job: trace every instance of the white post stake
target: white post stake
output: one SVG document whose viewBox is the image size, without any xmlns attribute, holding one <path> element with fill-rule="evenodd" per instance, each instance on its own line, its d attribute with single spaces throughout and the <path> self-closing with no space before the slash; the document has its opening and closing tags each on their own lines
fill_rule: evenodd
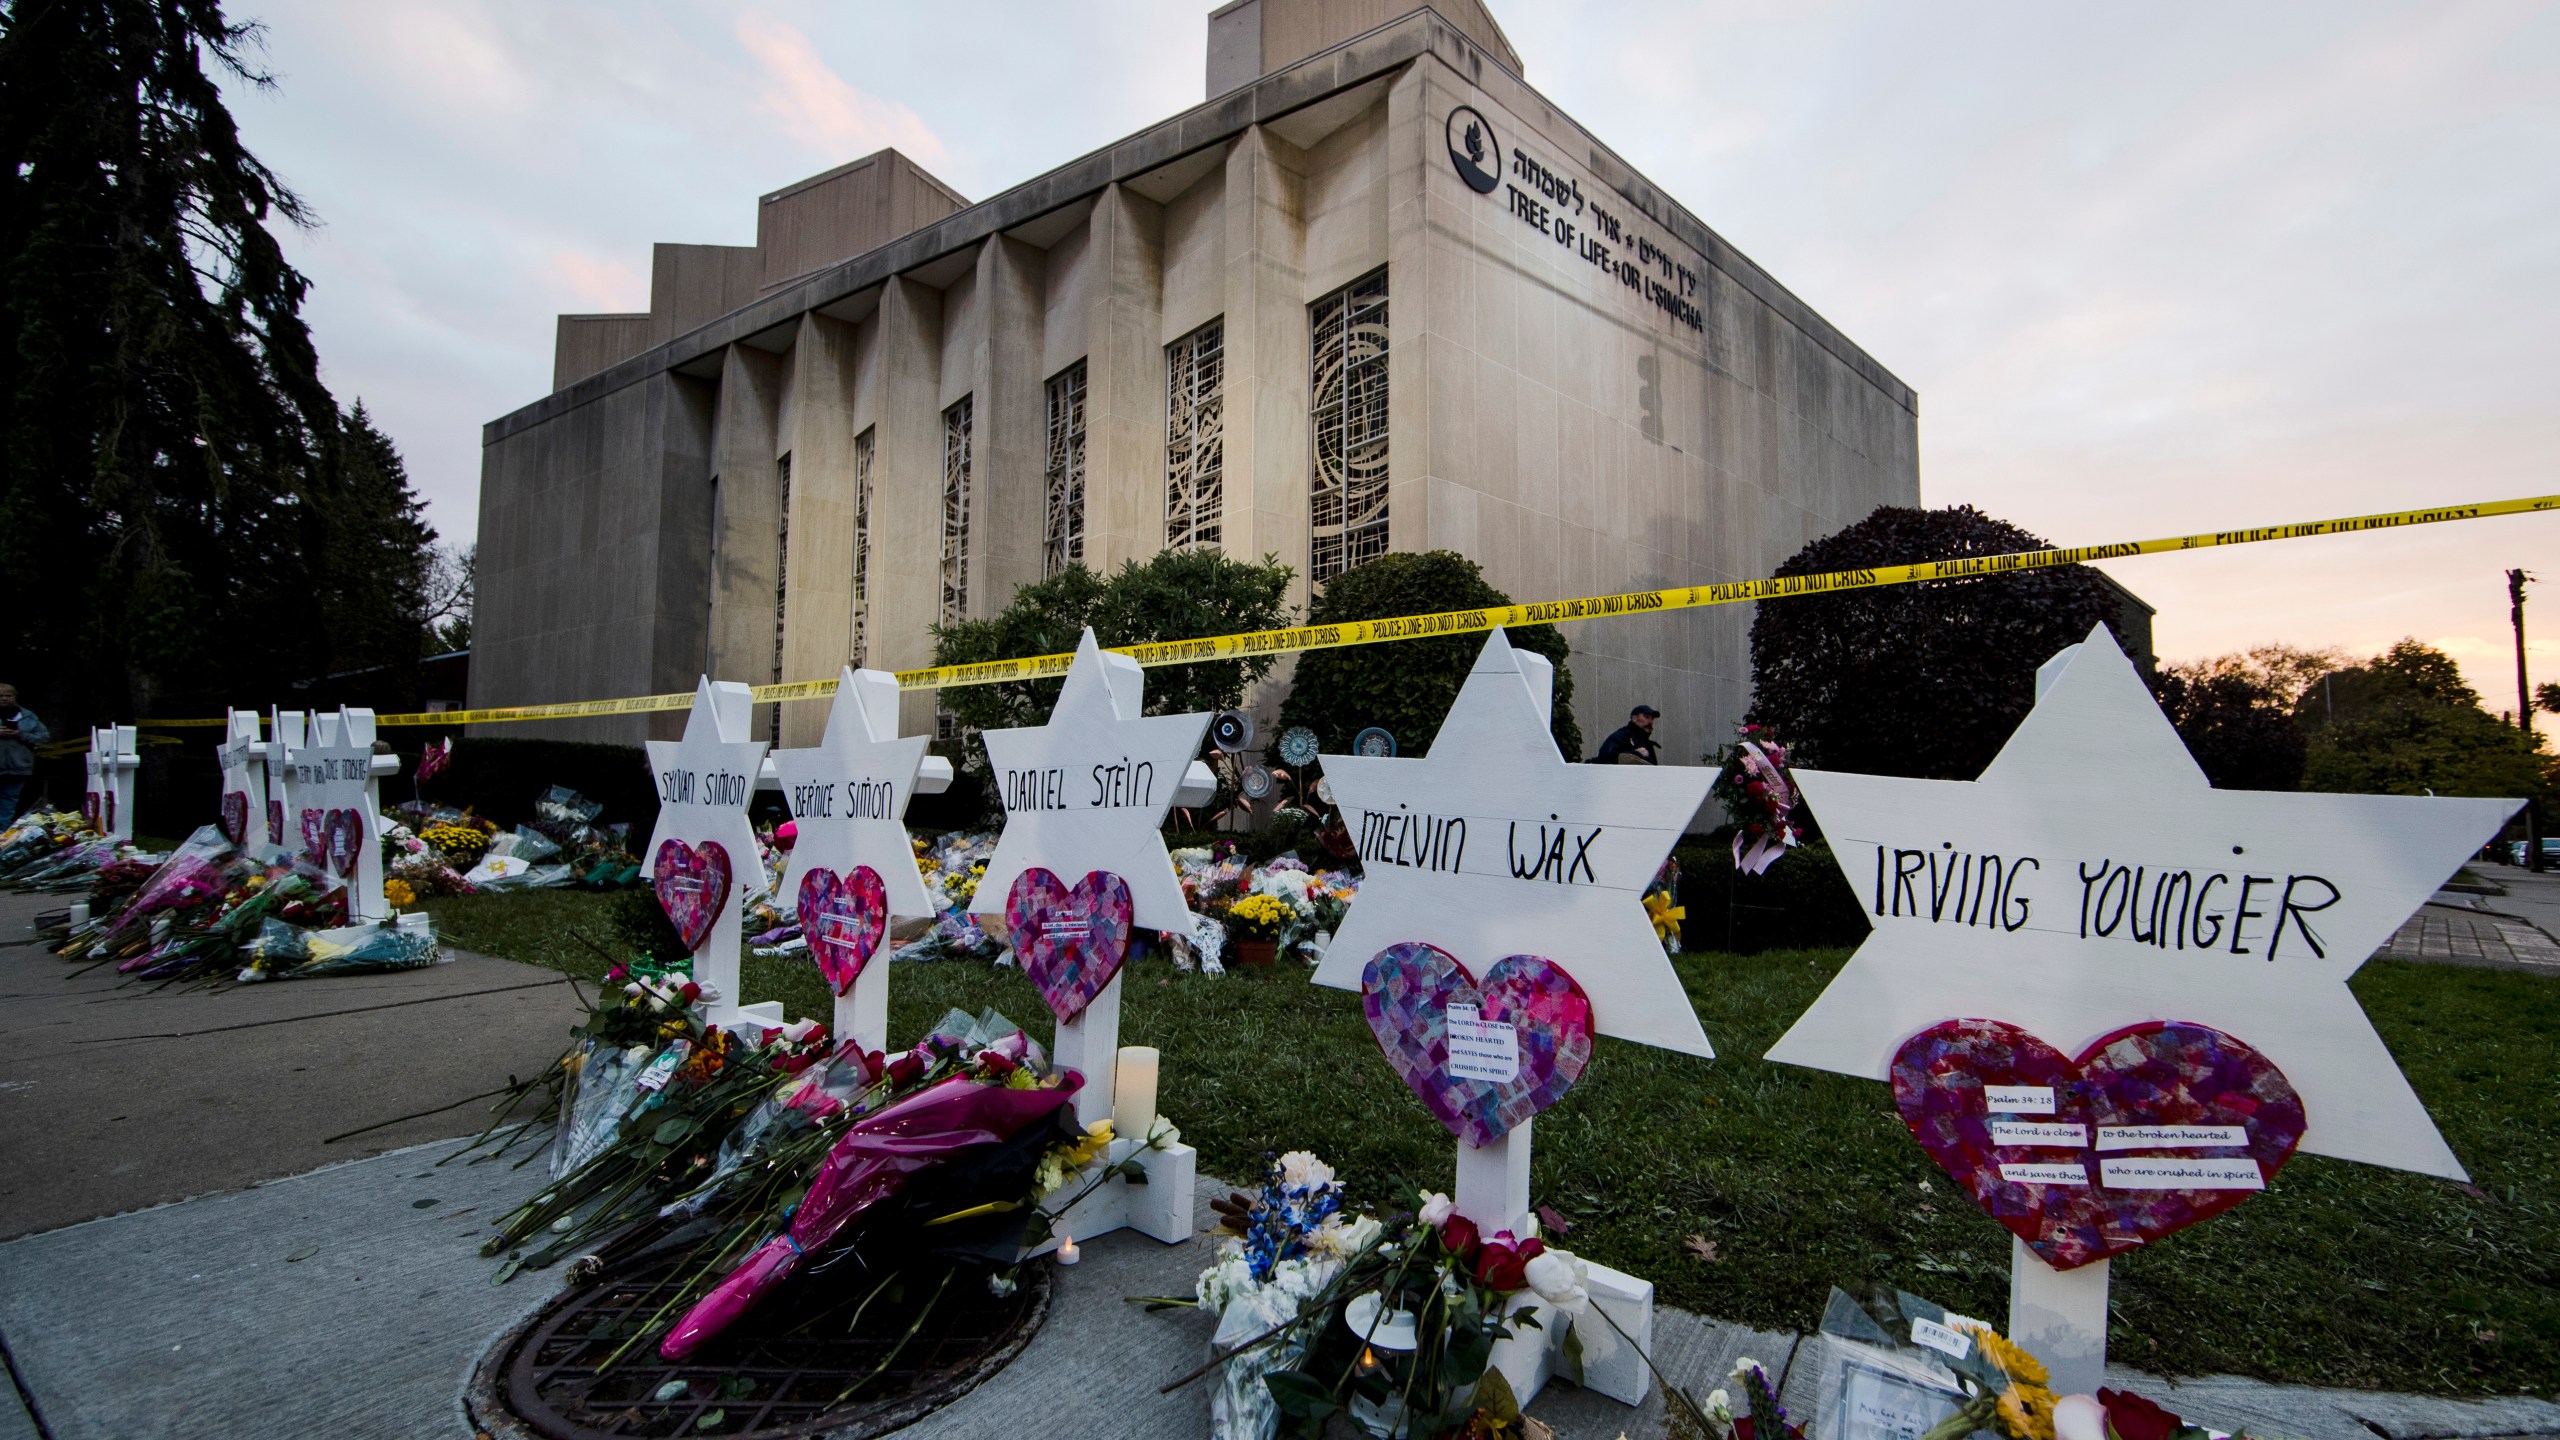
<svg viewBox="0 0 2560 1440">
<path fill-rule="evenodd" d="M 270 709 L 265 749 L 267 786 L 266 803 L 269 843 L 297 853 L 303 848 L 294 818 L 299 812 L 296 783 L 290 759 L 291 752 L 305 747 L 308 717 L 305 712 Z"/>
<path fill-rule="evenodd" d="M 976 914 L 1004 914 L 1015 882 L 1035 866 L 1073 887 L 1095 870 L 1117 875 L 1128 887 L 1132 928 L 1185 932 L 1191 917 L 1163 841 L 1161 823 L 1188 779 L 1211 715 L 1146 716 L 1142 712 L 1144 672 L 1131 657 L 1103 652 L 1087 628 L 1046 725 L 986 731 L 983 736 L 1007 812 L 1006 826 L 970 906 Z M 1060 1231 L 1079 1240 L 1125 1226 L 1170 1243 L 1191 1238 L 1193 1150 L 1179 1144 L 1149 1154 L 1143 1163 L 1150 1184 L 1133 1188 L 1113 1179 L 1061 1221 Z M 1076 1101 L 1078 1120 L 1086 1124 L 1111 1117 L 1116 1093 L 1121 989 L 1117 970 L 1071 1019 L 1058 1024 L 1052 1047 L 1054 1062 L 1078 1070 L 1085 1079 Z M 1097 1164 L 1127 1159 L 1143 1146 L 1144 1136 L 1120 1136 Z"/>
<path fill-rule="evenodd" d="M 643 860 L 659 902 L 682 933 L 691 924 L 692 975 L 716 997 L 703 1007 L 708 1023 L 780 1026 L 784 1018 L 776 1001 L 749 1007 L 739 1003 L 743 902 L 750 883 L 761 887 L 760 856 L 747 812 L 767 745 L 750 739 L 752 694 L 748 685 L 714 681 L 701 678 L 681 740 L 647 742 L 648 758 L 657 780 L 661 809 Z M 724 891 L 708 897 L 689 873 L 663 884 L 657 878 L 660 856 L 680 856 L 699 847 L 715 847 L 728 875 Z"/>
<path fill-rule="evenodd" d="M 1455 1193 L 1453 1199 L 1457 1212 L 1474 1222 L 1486 1237 L 1505 1230 L 1525 1237 L 1534 1223 L 1529 1214 L 1533 1117 L 1520 1122 L 1492 1144 L 1478 1149 L 1460 1141 L 1457 1145 Z"/>
<path fill-rule="evenodd" d="M 392 914 L 384 893 L 376 757 L 371 751 L 376 731 L 374 713 L 366 707 L 312 715 L 306 743 L 288 748 L 291 846 L 348 889 L 348 913 L 351 924 L 387 919 Z"/>
<path fill-rule="evenodd" d="M 2056 1395 L 2091 1394 L 2104 1383 L 2110 1261 L 2100 1260 L 2066 1271 L 2056 1271 L 2013 1235 L 2009 1338 L 2045 1363 Z"/>
<path fill-rule="evenodd" d="M 94 829 L 117 841 L 131 841 L 134 772 L 138 765 L 138 729 L 130 725 L 111 725 L 93 728 L 87 761 L 88 783 L 84 807 Z"/>
<path fill-rule="evenodd" d="M 931 917 L 935 912 L 902 819 L 913 793 L 939 793 L 952 782 L 950 761 L 927 754 L 928 736 L 899 736 L 900 689 L 891 672 L 844 668 L 819 747 L 775 752 L 767 763 L 798 829 L 777 902 L 798 911 L 805 882 L 813 875 L 833 877 L 827 915 L 798 914 L 813 962 L 834 989 L 844 968 L 858 964 L 850 989 L 839 990 L 834 1006 L 832 1032 L 872 1050 L 888 1049 L 887 1015 L 891 943 L 887 935 L 898 919 Z M 856 873 L 866 868 L 879 878 L 881 912 L 874 950 L 858 960 L 844 934 L 862 929 L 868 920 L 852 895 Z"/>
<path fill-rule="evenodd" d="M 236 846 L 244 850 L 277 842 L 268 829 L 268 747 L 261 741 L 259 716 L 252 710 L 228 710 L 226 740 L 216 753 L 221 772 L 220 814 L 225 835 Z"/>
</svg>

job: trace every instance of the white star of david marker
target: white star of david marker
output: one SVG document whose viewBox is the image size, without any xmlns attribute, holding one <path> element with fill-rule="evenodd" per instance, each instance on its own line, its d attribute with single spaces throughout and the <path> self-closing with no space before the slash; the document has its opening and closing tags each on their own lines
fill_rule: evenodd
<svg viewBox="0 0 2560 1440">
<path fill-rule="evenodd" d="M 750 740 L 752 693 L 747 685 L 701 678 L 682 738 L 676 741 L 648 741 L 646 746 L 660 801 L 659 816 L 641 860 L 643 877 L 653 874 L 658 851 L 667 840 L 681 840 L 691 846 L 717 841 L 727 853 L 732 879 L 729 893 L 709 938 L 697 953 L 697 977 L 719 991 L 716 1019 L 737 1005 L 739 925 L 745 895 L 765 887 L 760 854 L 747 812 L 767 744 Z"/>
<path fill-rule="evenodd" d="M 820 746 L 776 751 L 772 760 L 798 831 L 781 889 L 784 902 L 796 902 L 802 876 L 818 866 L 849 877 L 857 866 L 870 866 L 882 879 L 891 916 L 920 917 L 935 914 L 901 817 L 914 792 L 930 741 L 926 735 L 898 737 L 900 692 L 892 674 L 843 668 Z"/>
<path fill-rule="evenodd" d="M 1492 633 L 1424 759 L 1325 755 L 1322 762 L 1363 859 L 1364 881 L 1313 980 L 1358 991 L 1371 958 L 1390 945 L 1418 940 L 1438 946 L 1478 978 L 1505 955 L 1536 953 L 1562 967 L 1587 994 L 1598 1033 L 1705 1057 L 1713 1051 L 1640 899 L 1704 799 L 1715 773 L 1702 767 L 1598 766 L 1568 763 L 1550 733 L 1552 667 L 1543 657 L 1513 650 L 1500 630 Z"/>
<path fill-rule="evenodd" d="M 1134 926 L 1188 932 L 1190 915 L 1160 829 L 1212 717 L 1206 713 L 1148 717 L 1141 714 L 1144 672 L 1131 658 L 1102 651 L 1089 627 L 1083 634 L 1056 704 L 1046 725 L 985 731 L 982 735 L 1006 813 L 1006 825 L 971 903 L 973 914 L 1001 914 L 1015 880 L 1030 867 L 1046 868 L 1072 886 L 1091 870 L 1118 874 L 1130 888 Z"/>
<path fill-rule="evenodd" d="M 2103 625 L 2042 667 L 2037 704 L 1975 783 L 1803 771 L 1794 773 L 1874 931 L 1767 1058 L 1881 1080 L 1908 1037 L 1947 1018 L 1989 1018 L 2022 1026 L 2068 1054 L 2125 1025 L 2172 1020 L 2209 1025 L 2266 1054 L 2303 1098 L 2308 1119 L 2303 1151 L 2460 1179 L 2465 1174 L 2345 982 L 2519 804 L 2509 800 L 2214 790 Z"/>
</svg>

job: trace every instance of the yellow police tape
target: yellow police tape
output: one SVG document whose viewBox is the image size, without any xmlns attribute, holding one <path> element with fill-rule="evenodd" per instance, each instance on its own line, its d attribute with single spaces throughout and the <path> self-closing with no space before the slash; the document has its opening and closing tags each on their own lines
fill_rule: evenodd
<svg viewBox="0 0 2560 1440">
<path fill-rule="evenodd" d="M 1374 643 L 1482 633 L 1495 628 L 1615 617 L 1933 581 L 1956 580 L 2161 553 L 2560 510 L 2560 494 L 2092 546 L 2063 548 L 1511 605 L 1115 647 L 1147 667 L 1257 657 Z M 688 709 L 695 697 L 689 692 L 603 700 L 377 716 L 378 726 L 451 726 L 620 715 Z M 1070 666 L 1072 653 L 897 671 L 901 689 L 932 689 L 1062 676 Z M 825 699 L 836 693 L 836 679 L 753 686 L 757 703 Z M 139 721 L 153 727 L 217 726 L 220 718 Z"/>
</svg>

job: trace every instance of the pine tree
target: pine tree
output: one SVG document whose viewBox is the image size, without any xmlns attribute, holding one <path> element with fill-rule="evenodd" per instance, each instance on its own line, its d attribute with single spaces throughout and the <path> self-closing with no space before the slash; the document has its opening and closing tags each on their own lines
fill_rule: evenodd
<svg viewBox="0 0 2560 1440">
<path fill-rule="evenodd" d="M 315 673 L 331 641 L 318 626 L 305 551 L 315 467 L 338 427 L 300 310 L 309 282 L 286 261 L 271 225 L 310 223 L 301 201 L 243 145 L 217 87 L 224 76 L 262 88 L 273 82 L 249 63 L 257 29 L 225 21 L 217 0 L 14 0 L 0 14 L 0 387 L 0 573 L 14 602 L 0 608 L 0 667 L 59 717 L 148 714 L 159 702 L 279 693 L 281 682 Z"/>
</svg>

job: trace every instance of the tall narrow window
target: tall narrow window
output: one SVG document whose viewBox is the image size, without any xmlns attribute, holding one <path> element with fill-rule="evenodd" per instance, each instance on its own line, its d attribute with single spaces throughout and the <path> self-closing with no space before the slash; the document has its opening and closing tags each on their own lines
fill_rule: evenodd
<svg viewBox="0 0 2560 1440">
<path fill-rule="evenodd" d="M 869 512 L 877 427 L 865 429 L 855 440 L 855 510 L 849 659 L 859 669 L 865 662 L 867 634 L 867 578 L 869 543 Z"/>
<path fill-rule="evenodd" d="M 787 573 L 791 499 L 792 457 L 786 453 L 777 462 L 778 496 L 778 529 L 771 682 L 779 685 L 784 679 L 784 651 L 787 605 Z M 771 705 L 769 740 L 777 746 L 781 740 L 781 701 Z"/>
<path fill-rule="evenodd" d="M 1388 291 L 1386 271 L 1381 268 L 1310 306 L 1314 446 L 1312 488 L 1310 579 L 1317 586 L 1345 570 L 1385 553 L 1388 548 Z"/>
<path fill-rule="evenodd" d="M 1214 320 L 1173 343 L 1167 350 L 1169 378 L 1166 531 L 1166 547 L 1177 549 L 1216 545 L 1220 542 L 1223 493 L 1223 319 Z"/>
<path fill-rule="evenodd" d="M 944 412 L 945 440 L 945 472 L 942 500 L 941 584 L 939 622 L 947 628 L 968 617 L 968 544 L 973 396 L 965 396 Z M 937 734 L 950 739 L 958 734 L 957 717 L 947 708 L 937 713 Z"/>
<path fill-rule="evenodd" d="M 709 534 L 704 643 L 701 673 L 708 675 L 716 668 L 713 657 L 716 637 L 721 579 L 721 539 L 723 520 L 721 478 L 716 472 L 709 480 Z"/>
<path fill-rule="evenodd" d="M 1085 520 L 1085 413 L 1087 365 L 1082 359 L 1047 381 L 1047 445 L 1043 577 L 1052 576 L 1083 559 Z"/>
</svg>

